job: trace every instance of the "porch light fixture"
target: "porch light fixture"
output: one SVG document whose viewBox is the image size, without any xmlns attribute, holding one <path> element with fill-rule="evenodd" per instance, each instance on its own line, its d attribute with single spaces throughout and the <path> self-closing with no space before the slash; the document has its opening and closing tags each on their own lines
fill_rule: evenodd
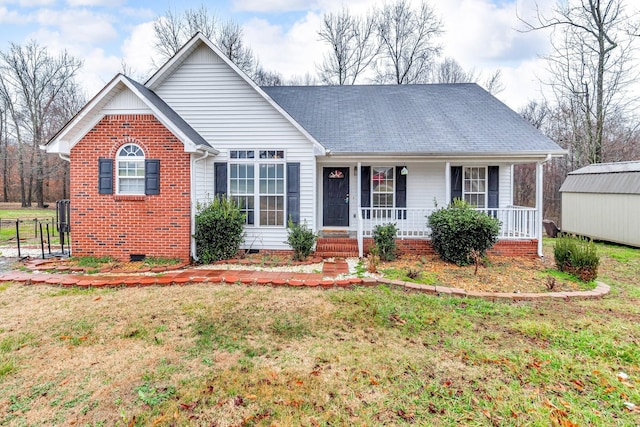
<svg viewBox="0 0 640 427">
<path fill-rule="evenodd" d="M 401 172 L 400 170 L 401 175 L 408 175 L 408 171 L 409 172 L 406 166 L 404 166 L 401 170 Z"/>
</svg>

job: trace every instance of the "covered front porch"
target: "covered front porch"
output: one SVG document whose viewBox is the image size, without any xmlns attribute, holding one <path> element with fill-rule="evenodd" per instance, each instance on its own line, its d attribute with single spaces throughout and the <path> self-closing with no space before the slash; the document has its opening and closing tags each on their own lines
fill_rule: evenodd
<svg viewBox="0 0 640 427">
<path fill-rule="evenodd" d="M 359 256 L 363 256 L 376 226 L 395 222 L 398 229 L 397 238 L 401 240 L 429 240 L 431 231 L 428 225 L 428 216 L 436 210 L 447 206 L 451 200 L 458 198 L 468 201 L 479 210 L 497 218 L 502 222 L 498 239 L 516 244 L 521 240 L 529 246 L 534 240 L 538 247 L 538 255 L 542 254 L 542 164 L 547 159 L 536 161 L 536 206 L 515 206 L 513 194 L 513 166 L 517 163 L 531 163 L 523 159 L 479 159 L 435 160 L 395 159 L 391 160 L 369 159 L 370 160 L 337 163 L 333 161 L 318 165 L 319 184 L 318 188 L 319 208 L 317 215 L 318 230 L 327 235 L 341 233 L 356 239 Z"/>
</svg>

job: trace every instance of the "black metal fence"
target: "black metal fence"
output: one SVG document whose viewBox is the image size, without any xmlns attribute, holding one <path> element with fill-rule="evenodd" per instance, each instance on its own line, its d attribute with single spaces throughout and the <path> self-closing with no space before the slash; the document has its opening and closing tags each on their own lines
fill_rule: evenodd
<svg viewBox="0 0 640 427">
<path fill-rule="evenodd" d="M 15 240 L 18 252 L 18 257 L 22 258 L 22 243 L 39 244 L 40 251 L 43 259 L 49 256 L 65 256 L 70 254 L 70 204 L 69 200 L 61 200 L 56 202 L 56 211 L 55 216 L 44 218 L 36 218 L 30 219 L 20 218 L 4 219 L 0 218 L 0 234 L 7 235 L 1 231 L 12 227 L 16 234 L 9 233 L 9 238 L 3 238 L 4 243 L 10 243 Z M 55 250 L 59 247 L 60 251 Z"/>
</svg>

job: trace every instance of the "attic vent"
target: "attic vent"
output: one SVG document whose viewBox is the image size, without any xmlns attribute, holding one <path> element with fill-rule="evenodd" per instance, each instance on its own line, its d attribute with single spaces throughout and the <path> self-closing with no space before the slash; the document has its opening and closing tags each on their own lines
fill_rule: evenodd
<svg viewBox="0 0 640 427">
<path fill-rule="evenodd" d="M 130 254 L 130 262 L 137 262 L 144 261 L 146 257 L 146 255 L 145 254 Z"/>
</svg>

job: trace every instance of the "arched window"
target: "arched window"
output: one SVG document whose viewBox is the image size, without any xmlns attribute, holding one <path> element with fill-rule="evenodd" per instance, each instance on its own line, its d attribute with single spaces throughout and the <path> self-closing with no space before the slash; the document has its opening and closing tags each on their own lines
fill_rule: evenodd
<svg viewBox="0 0 640 427">
<path fill-rule="evenodd" d="M 138 146 L 134 144 L 127 144 L 119 149 L 116 159 L 117 163 L 116 169 L 117 173 L 117 194 L 145 194 L 145 158 L 143 150 Z"/>
</svg>

